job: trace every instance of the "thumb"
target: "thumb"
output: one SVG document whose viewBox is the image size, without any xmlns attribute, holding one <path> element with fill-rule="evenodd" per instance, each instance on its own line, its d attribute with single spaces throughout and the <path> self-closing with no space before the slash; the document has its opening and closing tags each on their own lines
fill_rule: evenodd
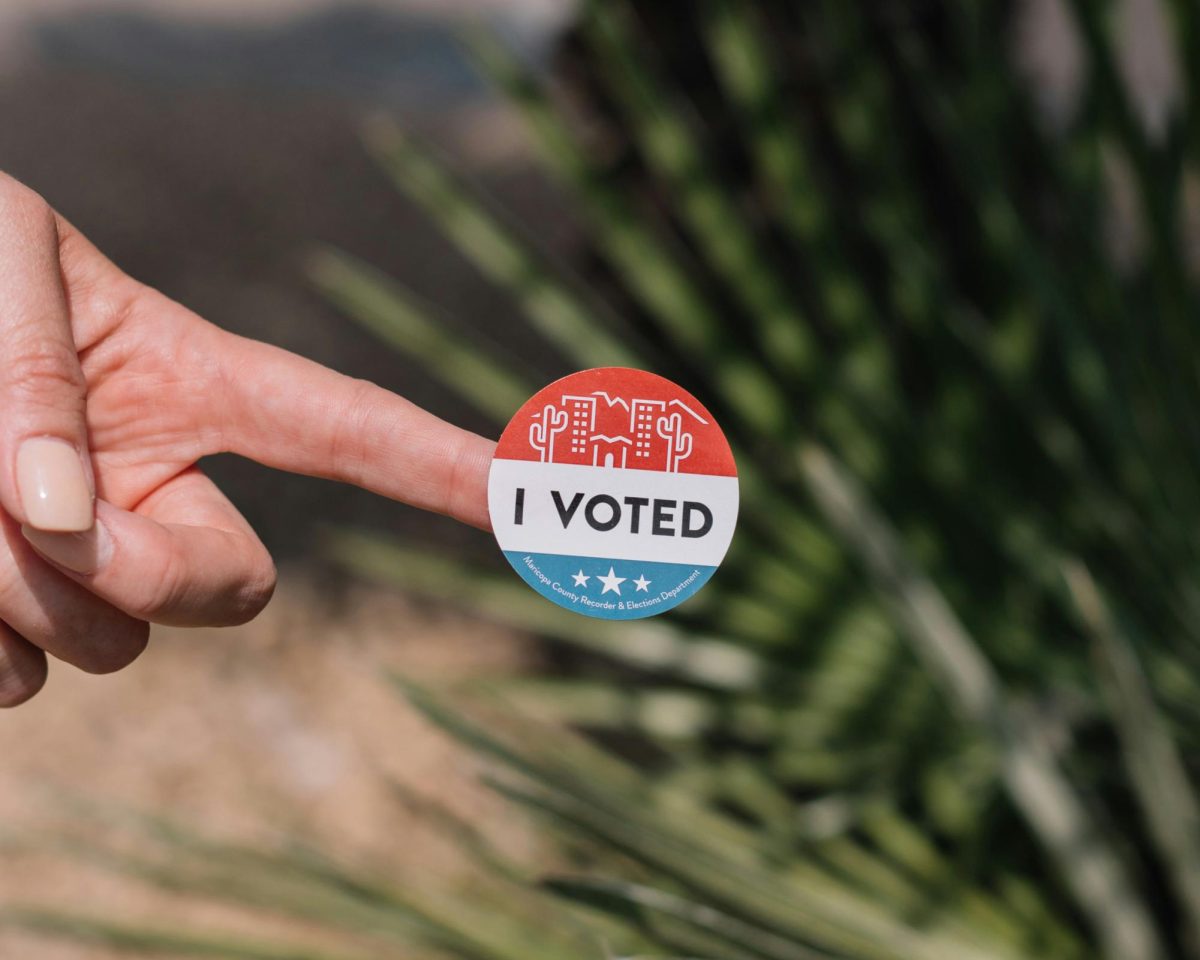
<svg viewBox="0 0 1200 960">
<path fill-rule="evenodd" d="M 53 211 L 35 192 L 0 174 L 0 503 L 13 518 L 37 530 L 78 533 L 92 528 L 94 517 L 94 492 L 88 453 L 85 414 L 86 387 L 72 333 L 60 270 L 58 233 Z"/>
</svg>

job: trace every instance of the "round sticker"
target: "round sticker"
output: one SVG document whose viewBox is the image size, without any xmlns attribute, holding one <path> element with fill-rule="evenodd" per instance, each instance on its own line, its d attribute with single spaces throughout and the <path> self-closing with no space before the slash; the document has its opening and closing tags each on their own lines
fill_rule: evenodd
<svg viewBox="0 0 1200 960">
<path fill-rule="evenodd" d="M 707 582 L 725 555 L 734 533 L 738 507 L 738 479 L 730 446 L 710 413 L 691 395 L 667 379 L 642 371 L 624 368 L 599 368 L 572 374 L 544 388 L 522 406 L 502 433 L 489 473 L 489 510 L 497 541 L 511 565 L 534 590 L 563 607 L 588 616 L 607 619 L 635 619 L 666 612 L 694 594 Z"/>
</svg>

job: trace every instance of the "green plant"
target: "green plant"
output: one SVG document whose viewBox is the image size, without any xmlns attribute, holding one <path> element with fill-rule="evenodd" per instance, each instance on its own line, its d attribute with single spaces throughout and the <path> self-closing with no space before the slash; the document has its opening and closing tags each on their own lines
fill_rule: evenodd
<svg viewBox="0 0 1200 960">
<path fill-rule="evenodd" d="M 571 98 L 553 92 L 488 34 L 470 38 L 482 67 L 523 114 L 546 163 L 576 198 L 594 276 L 585 284 L 441 162 L 382 118 L 371 123 L 367 141 L 399 188 L 427 210 L 470 261 L 512 296 L 567 367 L 632 364 L 670 375 L 706 401 L 727 428 L 740 466 L 743 520 L 731 554 L 713 584 L 669 619 L 618 625 L 584 621 L 534 601 L 502 565 L 471 572 L 476 611 L 584 652 L 571 674 L 496 683 L 449 697 L 407 691 L 432 718 L 499 762 L 496 789 L 558 829 L 570 871 L 541 881 L 483 847 L 464 824 L 449 825 L 490 867 L 480 889 L 436 905 L 290 855 L 215 849 L 171 835 L 209 869 L 248 859 L 262 875 L 262 905 L 311 918 L 318 907 L 284 892 L 303 886 L 331 925 L 456 955 L 484 958 L 664 955 L 715 959 L 1101 957 L 1118 960 L 1200 956 L 1200 819 L 1193 787 L 1199 690 L 1194 478 L 1200 453 L 1196 277 L 1185 240 L 1186 198 L 1200 159 L 1200 18 L 1185 0 L 1167 3 L 1182 76 L 1181 103 L 1162 137 L 1148 135 L 1122 82 L 1106 3 L 1070 3 L 1088 61 L 1079 110 L 1060 128 L 1042 121 L 998 38 L 1010 30 L 1010 5 L 991 2 L 627 3 L 586 4 L 572 38 Z M 377 270 L 333 250 L 315 257 L 312 276 L 331 299 L 502 425 L 536 386 L 505 365 L 501 341 L 461 343 Z M 330 551 L 352 570 L 437 597 L 462 578 L 461 561 L 354 531 L 334 536 Z M 1114 179 L 1134 197 L 1130 251 L 1113 253 Z M 153 877 L 211 895 L 220 892 L 171 864 Z"/>
</svg>

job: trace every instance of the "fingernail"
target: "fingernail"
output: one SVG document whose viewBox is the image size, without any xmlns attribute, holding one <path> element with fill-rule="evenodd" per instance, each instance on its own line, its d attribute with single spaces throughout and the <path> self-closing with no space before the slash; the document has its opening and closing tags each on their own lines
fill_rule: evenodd
<svg viewBox="0 0 1200 960">
<path fill-rule="evenodd" d="M 17 453 L 17 483 L 28 526 L 44 531 L 79 532 L 90 530 L 94 521 L 93 498 L 78 451 L 70 444 L 54 438 L 40 437 L 26 440 Z"/>
<path fill-rule="evenodd" d="M 97 519 L 91 530 L 79 533 L 67 532 L 52 532 L 35 529 L 27 524 L 21 525 L 22 534 L 40 555 L 68 570 L 82 574 L 91 574 L 96 572 L 105 564 L 111 551 L 111 539 L 102 522 Z"/>
</svg>

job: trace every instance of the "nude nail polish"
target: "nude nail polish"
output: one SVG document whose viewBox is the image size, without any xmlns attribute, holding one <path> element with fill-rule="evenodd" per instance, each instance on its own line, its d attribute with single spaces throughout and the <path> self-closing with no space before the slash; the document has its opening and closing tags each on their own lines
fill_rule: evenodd
<svg viewBox="0 0 1200 960">
<path fill-rule="evenodd" d="M 83 532 L 91 529 L 94 521 L 93 497 L 79 453 L 71 444 L 55 438 L 37 437 L 25 440 L 18 450 L 16 464 L 18 490 L 28 525 L 38 530 L 60 532 Z"/>
</svg>

